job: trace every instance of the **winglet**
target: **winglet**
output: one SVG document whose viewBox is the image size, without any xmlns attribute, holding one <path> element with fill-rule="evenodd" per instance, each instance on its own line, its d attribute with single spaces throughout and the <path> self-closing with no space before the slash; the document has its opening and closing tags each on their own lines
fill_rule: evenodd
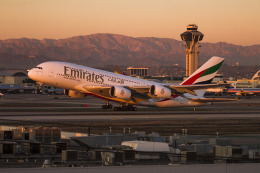
<svg viewBox="0 0 260 173">
<path fill-rule="evenodd" d="M 114 73 L 119 74 L 126 75 L 126 73 L 122 71 L 119 67 L 114 67 Z"/>
<path fill-rule="evenodd" d="M 256 80 L 259 79 L 260 75 L 260 69 L 252 78 L 252 80 Z"/>
<path fill-rule="evenodd" d="M 215 76 L 218 71 L 224 60 L 224 58 L 214 56 L 210 59 L 197 70 L 189 77 L 179 85 L 186 85 L 203 84 L 207 84 L 211 83 L 211 82 Z"/>
</svg>

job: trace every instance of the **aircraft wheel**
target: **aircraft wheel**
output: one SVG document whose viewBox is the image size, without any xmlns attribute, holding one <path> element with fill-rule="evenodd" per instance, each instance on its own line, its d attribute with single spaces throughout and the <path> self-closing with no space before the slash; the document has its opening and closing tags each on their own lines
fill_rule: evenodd
<svg viewBox="0 0 260 173">
<path fill-rule="evenodd" d="M 102 105 L 102 109 L 108 109 L 108 106 L 106 105 Z"/>
<path fill-rule="evenodd" d="M 119 107 L 114 107 L 114 111 L 119 111 Z"/>
<path fill-rule="evenodd" d="M 108 105 L 108 109 L 112 109 L 114 107 L 111 105 L 112 104 Z"/>
<path fill-rule="evenodd" d="M 130 111 L 136 111 L 137 109 L 137 108 L 131 105 L 129 105 L 128 107 L 127 105 L 127 110 Z"/>
</svg>

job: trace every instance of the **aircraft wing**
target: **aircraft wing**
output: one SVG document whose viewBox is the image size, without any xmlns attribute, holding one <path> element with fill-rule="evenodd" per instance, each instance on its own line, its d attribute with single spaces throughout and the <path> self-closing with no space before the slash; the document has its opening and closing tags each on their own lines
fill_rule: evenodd
<svg viewBox="0 0 260 173">
<path fill-rule="evenodd" d="M 212 88 L 223 87 L 228 86 L 231 84 L 224 83 L 222 84 L 209 84 L 191 85 L 162 85 L 172 90 L 174 94 L 180 94 L 189 93 L 195 95 L 196 95 L 194 91 L 197 90 Z M 147 95 L 147 97 L 151 98 L 150 94 L 149 96 L 149 91 L 151 87 L 143 86 L 145 87 L 135 86 L 132 86 L 128 87 L 132 90 L 133 90 L 140 94 L 141 93 L 143 93 Z M 126 88 L 128 88 L 127 86 Z"/>
<path fill-rule="evenodd" d="M 171 89 L 174 94 L 183 95 L 184 93 L 188 93 L 196 96 L 195 90 L 205 89 L 210 88 L 214 88 L 222 86 L 226 86 L 230 84 L 201 84 L 199 85 L 163 85 L 166 87 L 170 89 Z M 144 100 L 147 100 L 154 97 L 149 94 L 150 86 L 121 86 L 131 91 L 132 96 L 131 100 L 135 103 L 137 103 Z M 111 99 L 110 92 L 109 94 L 111 87 L 109 86 L 94 86 L 84 85 L 80 85 L 76 87 L 78 91 L 85 93 L 90 93 L 94 95 L 102 97 L 106 99 Z M 115 100 L 115 98 L 112 99 Z"/>
<path fill-rule="evenodd" d="M 204 89 L 213 88 L 229 86 L 231 84 L 222 83 L 224 84 L 207 84 L 191 85 L 169 85 L 170 89 L 176 94 L 180 94 L 187 93 L 194 95 L 196 95 L 195 90 L 200 90 Z"/>
<path fill-rule="evenodd" d="M 149 94 L 150 87 L 145 87 L 135 86 L 137 87 L 133 86 L 129 86 L 124 88 L 128 88 L 130 91 L 131 89 L 131 91 L 133 95 L 133 97 L 144 100 L 150 99 L 151 97 Z"/>
<path fill-rule="evenodd" d="M 81 87 L 83 88 L 88 92 L 86 93 L 91 93 L 97 95 L 105 97 L 110 97 L 109 92 L 109 91 L 111 87 L 103 86 L 93 86 L 85 85 Z"/>
<path fill-rule="evenodd" d="M 99 96 L 105 99 L 111 99 L 110 92 L 111 87 L 109 86 L 95 86 L 83 85 L 77 87 L 77 90 L 84 93 L 90 93 L 94 95 Z M 150 87 L 141 87 L 125 86 L 121 86 L 131 91 L 132 96 L 131 100 L 135 103 L 137 103 L 141 101 L 146 100 L 152 97 L 148 96 Z M 113 99 L 113 100 L 117 101 L 121 101 L 123 100 L 118 100 L 114 98 Z"/>
</svg>

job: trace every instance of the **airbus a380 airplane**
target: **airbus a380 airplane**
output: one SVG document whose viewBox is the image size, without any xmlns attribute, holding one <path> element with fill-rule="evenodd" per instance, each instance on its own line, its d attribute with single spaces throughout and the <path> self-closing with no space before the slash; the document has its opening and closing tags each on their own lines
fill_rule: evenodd
<svg viewBox="0 0 260 173">
<path fill-rule="evenodd" d="M 220 84 L 210 84 L 224 60 L 224 58 L 217 57 L 213 57 L 203 65 L 188 78 L 180 84 L 176 85 L 159 83 L 145 80 L 123 75 L 92 68 L 65 62 L 51 61 L 40 64 L 29 71 L 28 75 L 32 80 L 65 89 L 69 90 L 69 95 L 73 97 L 83 97 L 86 95 L 92 95 L 104 99 L 107 104 L 102 106 L 103 109 L 111 109 L 112 105 L 108 101 L 112 101 L 120 103 L 120 107 L 114 107 L 114 111 L 125 110 L 136 110 L 136 105 L 154 106 L 161 107 L 195 106 L 202 105 L 215 101 L 226 101 L 226 99 L 212 99 L 203 97 L 206 88 L 220 87 Z"/>
</svg>

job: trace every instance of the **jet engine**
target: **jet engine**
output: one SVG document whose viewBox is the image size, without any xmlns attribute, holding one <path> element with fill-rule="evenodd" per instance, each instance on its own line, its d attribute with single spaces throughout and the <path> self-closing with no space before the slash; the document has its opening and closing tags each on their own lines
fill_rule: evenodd
<svg viewBox="0 0 260 173">
<path fill-rule="evenodd" d="M 77 91 L 71 90 L 65 90 L 65 94 L 67 95 L 71 98 L 83 98 L 86 96 L 82 93 Z"/>
<path fill-rule="evenodd" d="M 115 98 L 127 100 L 131 98 L 131 91 L 123 87 L 117 86 L 112 86 L 109 93 L 111 97 L 115 97 Z"/>
<path fill-rule="evenodd" d="M 170 89 L 163 86 L 157 85 L 152 85 L 149 92 L 150 92 L 150 95 L 160 98 L 170 98 L 172 94 L 172 93 Z"/>
</svg>

